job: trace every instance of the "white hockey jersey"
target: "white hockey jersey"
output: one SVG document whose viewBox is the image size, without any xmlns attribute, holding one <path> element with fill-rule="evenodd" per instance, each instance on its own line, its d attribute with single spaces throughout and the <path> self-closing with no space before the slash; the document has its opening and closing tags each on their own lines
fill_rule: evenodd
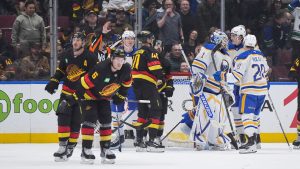
<svg viewBox="0 0 300 169">
<path fill-rule="evenodd" d="M 206 43 L 201 49 L 200 51 L 193 61 L 192 66 L 192 74 L 201 73 L 202 73 L 208 76 L 207 81 L 203 90 L 205 92 L 207 92 L 215 94 L 219 94 L 221 89 L 220 82 L 215 81 L 213 77 L 213 75 L 216 71 L 223 70 L 221 71 L 229 70 L 232 66 L 232 60 L 229 56 L 227 52 L 224 50 L 220 51 L 220 50 L 216 51 L 213 57 L 214 57 L 215 62 L 217 69 L 218 70 L 215 70 L 211 54 L 216 45 L 214 44 Z"/>
<path fill-rule="evenodd" d="M 239 81 L 240 85 L 240 93 L 258 95 L 263 95 L 267 94 L 268 88 L 268 84 L 267 80 L 266 75 L 269 69 L 266 59 L 260 51 L 256 50 L 249 50 L 240 54 L 237 58 L 236 63 L 232 72 L 233 76 Z"/>
</svg>

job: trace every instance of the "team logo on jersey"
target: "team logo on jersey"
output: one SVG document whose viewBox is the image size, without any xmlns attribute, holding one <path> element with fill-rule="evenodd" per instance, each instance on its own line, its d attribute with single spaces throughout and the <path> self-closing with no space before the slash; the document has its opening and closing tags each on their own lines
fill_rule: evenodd
<svg viewBox="0 0 300 169">
<path fill-rule="evenodd" d="M 81 75 L 85 73 L 86 72 L 77 66 L 78 65 L 71 64 L 70 66 L 69 64 L 66 70 L 67 74 L 67 79 L 71 81 L 72 82 L 74 82 L 78 80 L 81 76 Z"/>
<path fill-rule="evenodd" d="M 104 81 L 106 83 L 108 83 L 110 80 L 110 78 L 105 78 Z"/>
<path fill-rule="evenodd" d="M 108 97 L 113 95 L 120 87 L 120 85 L 116 83 L 111 83 L 113 84 L 110 84 L 106 86 L 102 89 L 103 90 L 99 92 L 99 94 L 105 97 Z"/>
<path fill-rule="evenodd" d="M 219 70 L 224 71 L 228 71 L 229 69 L 229 65 L 228 61 L 223 59 L 221 63 L 221 69 Z"/>
</svg>

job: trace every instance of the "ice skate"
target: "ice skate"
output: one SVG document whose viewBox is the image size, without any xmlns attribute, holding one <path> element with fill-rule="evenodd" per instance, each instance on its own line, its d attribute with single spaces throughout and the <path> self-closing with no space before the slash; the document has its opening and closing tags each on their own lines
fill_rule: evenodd
<svg viewBox="0 0 300 169">
<path fill-rule="evenodd" d="M 83 148 L 81 155 L 81 163 L 84 164 L 93 164 L 95 159 L 95 157 L 91 149 L 85 148 Z"/>
<path fill-rule="evenodd" d="M 54 158 L 55 162 L 63 162 L 68 160 L 67 155 L 67 143 L 65 142 L 60 142 L 59 145 L 59 149 L 53 154 L 55 158 L 55 160 Z"/>
<path fill-rule="evenodd" d="M 67 148 L 67 158 L 70 158 L 72 156 L 74 148 L 75 148 L 76 144 L 72 144 L 74 145 L 68 145 Z"/>
<path fill-rule="evenodd" d="M 257 151 L 255 140 L 255 136 L 250 137 L 248 139 L 248 143 L 240 147 L 240 149 L 239 153 L 242 154 L 256 153 Z"/>
<path fill-rule="evenodd" d="M 147 146 L 144 141 L 138 141 L 134 143 L 134 145 L 136 148 L 136 152 L 146 152 L 147 150 L 146 151 Z"/>
<path fill-rule="evenodd" d="M 260 134 L 256 134 L 256 147 L 257 149 L 261 149 L 261 141 Z"/>
<path fill-rule="evenodd" d="M 114 164 L 115 162 L 116 157 L 114 153 L 109 149 L 103 148 L 101 148 L 101 153 L 100 155 L 101 159 L 101 163 L 106 164 Z"/>
<path fill-rule="evenodd" d="M 296 141 L 293 141 L 292 145 L 293 143 L 293 149 L 300 149 L 300 141 L 298 140 L 294 140 Z"/>
<path fill-rule="evenodd" d="M 164 152 L 165 148 L 166 147 L 162 145 L 160 141 L 156 138 L 157 139 L 152 140 L 150 139 L 147 143 L 146 141 L 147 147 L 147 152 Z"/>
</svg>

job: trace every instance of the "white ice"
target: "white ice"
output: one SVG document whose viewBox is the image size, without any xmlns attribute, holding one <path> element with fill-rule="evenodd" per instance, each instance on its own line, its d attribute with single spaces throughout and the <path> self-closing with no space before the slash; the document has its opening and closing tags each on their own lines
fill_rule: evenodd
<svg viewBox="0 0 300 169">
<path fill-rule="evenodd" d="M 0 144 L 0 168 L 3 169 L 80 169 L 84 168 L 95 169 L 103 168 L 112 169 L 186 169 L 267 169 L 296 169 L 300 168 L 299 162 L 300 154 L 300 150 L 289 150 L 287 144 L 262 144 L 262 149 L 254 154 L 240 154 L 235 150 L 223 152 L 211 151 L 193 151 L 192 148 L 167 148 L 165 153 L 149 153 L 145 152 L 141 153 L 137 153 L 133 148 L 124 148 L 122 152 L 116 151 L 116 164 L 100 164 L 100 149 L 93 149 L 96 159 L 95 163 L 92 165 L 80 164 L 80 148 L 76 148 L 74 153 L 70 160 L 66 162 L 54 162 L 53 152 L 57 150 L 58 146 L 57 144 Z"/>
</svg>

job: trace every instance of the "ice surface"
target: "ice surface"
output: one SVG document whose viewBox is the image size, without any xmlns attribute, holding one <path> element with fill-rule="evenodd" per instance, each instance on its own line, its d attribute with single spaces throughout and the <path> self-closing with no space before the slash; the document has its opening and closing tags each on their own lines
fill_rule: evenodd
<svg viewBox="0 0 300 169">
<path fill-rule="evenodd" d="M 262 149 L 254 154 L 239 154 L 238 151 L 234 150 L 224 152 L 216 151 L 195 151 L 191 148 L 167 148 L 165 153 L 149 153 L 145 152 L 141 153 L 137 153 L 133 148 L 124 148 L 122 152 L 115 151 L 117 157 L 116 164 L 100 164 L 100 149 L 92 149 L 96 157 L 95 165 L 86 165 L 80 163 L 81 148 L 76 148 L 74 153 L 70 160 L 66 162 L 54 162 L 53 154 L 58 148 L 58 144 L 0 144 L 0 168 L 3 169 L 78 169 L 87 168 L 91 169 L 95 168 L 120 169 L 194 169 L 192 168 L 201 169 L 264 169 L 268 168 L 273 169 L 295 169 L 300 168 L 299 164 L 300 150 L 289 151 L 287 144 L 262 144 Z"/>
</svg>

